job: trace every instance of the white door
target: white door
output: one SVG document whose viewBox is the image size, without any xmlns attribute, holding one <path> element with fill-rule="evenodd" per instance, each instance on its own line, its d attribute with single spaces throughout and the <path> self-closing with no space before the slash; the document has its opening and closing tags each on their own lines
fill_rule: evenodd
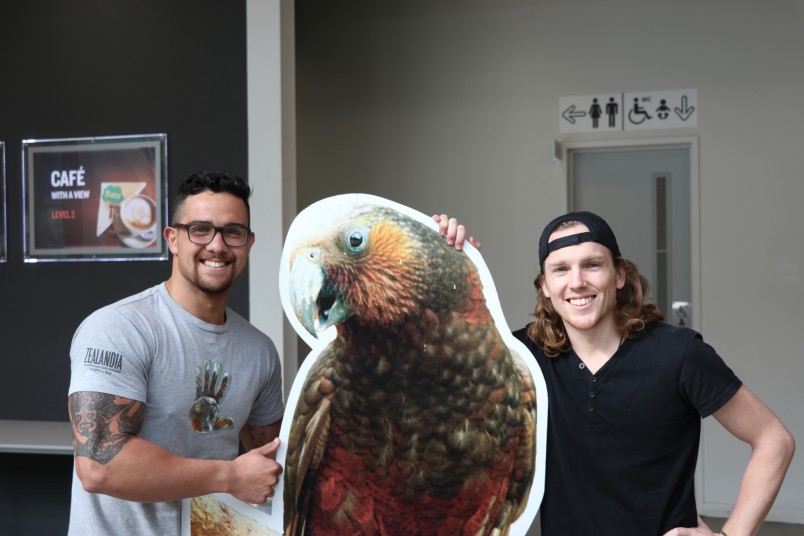
<svg viewBox="0 0 804 536">
<path fill-rule="evenodd" d="M 663 312 L 669 323 L 691 326 L 692 294 L 690 146 L 647 147 L 609 147 L 569 149 L 567 153 L 569 176 L 569 202 L 571 210 L 587 210 L 598 214 L 606 220 L 615 232 L 622 255 L 635 263 L 650 284 L 650 295 Z"/>
</svg>

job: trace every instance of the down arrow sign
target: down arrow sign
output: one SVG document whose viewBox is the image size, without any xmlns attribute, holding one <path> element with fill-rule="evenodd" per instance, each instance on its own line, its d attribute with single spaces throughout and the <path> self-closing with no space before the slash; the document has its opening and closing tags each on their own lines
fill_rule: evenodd
<svg viewBox="0 0 804 536">
<path fill-rule="evenodd" d="M 681 99 L 681 107 L 677 107 L 673 109 L 682 121 L 687 121 L 694 111 L 696 107 L 688 106 L 688 98 L 685 94 Z"/>
</svg>

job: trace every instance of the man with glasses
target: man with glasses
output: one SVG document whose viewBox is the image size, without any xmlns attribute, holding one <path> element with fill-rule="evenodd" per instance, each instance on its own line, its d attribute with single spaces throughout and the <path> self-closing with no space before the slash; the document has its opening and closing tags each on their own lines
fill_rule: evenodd
<svg viewBox="0 0 804 536">
<path fill-rule="evenodd" d="M 282 468 L 274 461 L 283 411 L 280 364 L 272 341 L 227 306 L 233 281 L 244 271 L 255 236 L 250 230 L 249 187 L 241 178 L 221 173 L 191 174 L 179 187 L 172 224 L 163 231 L 173 257 L 171 274 L 168 281 L 94 312 L 78 328 L 71 347 L 72 374 L 69 395 L 69 414 L 73 427 L 75 459 L 69 534 L 180 535 L 181 499 L 219 492 L 228 493 L 248 503 L 264 503 L 272 496 Z M 238 456 L 240 442 L 248 452 Z"/>
</svg>

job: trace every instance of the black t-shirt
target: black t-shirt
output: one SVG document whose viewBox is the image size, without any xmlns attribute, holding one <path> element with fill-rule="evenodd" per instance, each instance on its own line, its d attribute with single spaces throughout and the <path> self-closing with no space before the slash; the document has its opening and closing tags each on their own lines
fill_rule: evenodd
<svg viewBox="0 0 804 536">
<path fill-rule="evenodd" d="M 526 344 L 536 358 L 545 378 L 549 401 L 545 492 L 540 511 L 543 536 L 604 535 L 660 535 L 677 526 L 698 526 L 693 481 L 700 436 L 701 418 L 711 415 L 729 401 L 742 384 L 732 371 L 697 332 L 655 321 L 623 344 L 604 366 L 593 376 L 573 350 L 550 359 L 527 336 L 527 327 L 513 333 Z"/>
</svg>

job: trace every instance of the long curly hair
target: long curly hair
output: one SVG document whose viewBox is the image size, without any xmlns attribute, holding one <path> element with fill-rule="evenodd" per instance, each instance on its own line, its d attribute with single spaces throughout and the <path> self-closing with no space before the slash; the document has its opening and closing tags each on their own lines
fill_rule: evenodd
<svg viewBox="0 0 804 536">
<path fill-rule="evenodd" d="M 617 290 L 615 314 L 617 329 L 621 337 L 628 338 L 632 337 L 649 323 L 663 320 L 664 316 L 657 305 L 645 302 L 649 287 L 647 279 L 641 275 L 634 263 L 621 257 L 615 257 L 614 262 L 615 270 L 624 270 L 626 277 L 624 288 Z M 528 336 L 550 357 L 555 357 L 571 348 L 571 344 L 562 319 L 554 309 L 550 300 L 544 296 L 542 289 L 544 275 L 541 271 L 534 281 L 538 298 L 535 314 L 535 321 L 528 327 Z"/>
</svg>

